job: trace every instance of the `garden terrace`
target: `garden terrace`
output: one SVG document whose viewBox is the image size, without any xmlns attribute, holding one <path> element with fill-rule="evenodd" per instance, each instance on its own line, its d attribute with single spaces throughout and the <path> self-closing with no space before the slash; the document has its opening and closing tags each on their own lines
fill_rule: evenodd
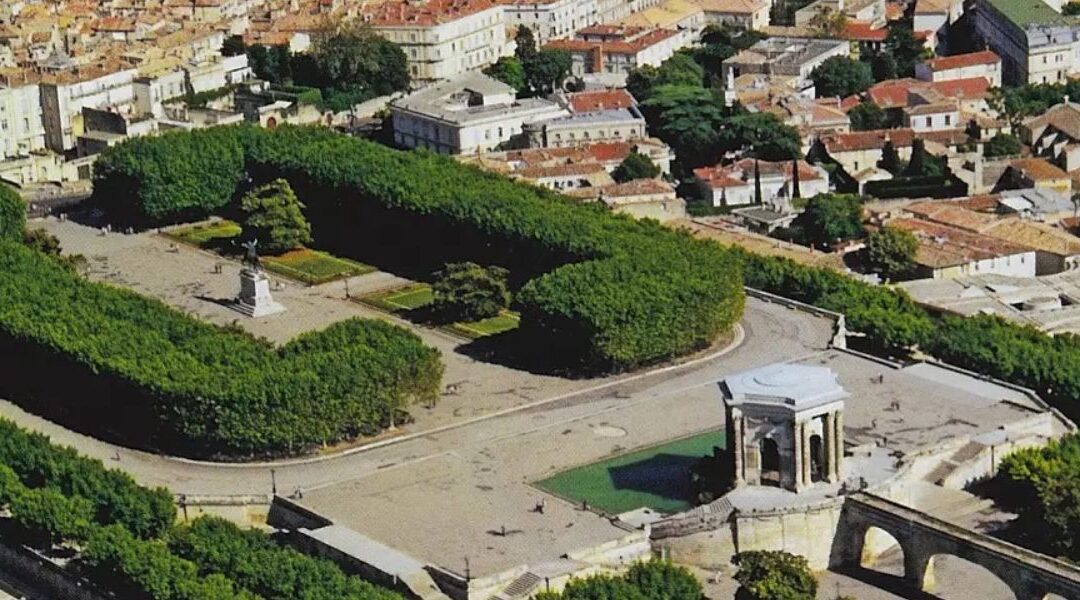
<svg viewBox="0 0 1080 600">
<path fill-rule="evenodd" d="M 427 274 L 448 263 L 466 260 L 509 268 L 516 292 L 516 308 L 521 312 L 520 347 L 545 348 L 552 356 L 569 357 L 571 369 L 619 371 L 674 358 L 706 346 L 741 318 L 743 299 L 737 259 L 721 248 L 649 222 L 638 222 L 570 201 L 555 194 L 455 163 L 452 159 L 421 152 L 401 152 L 317 128 L 284 127 L 271 131 L 248 127 L 229 127 L 200 132 L 186 132 L 129 141 L 105 153 L 95 169 L 95 196 L 115 218 L 140 223 L 168 223 L 227 210 L 248 187 L 284 176 L 305 204 L 319 246 L 369 262 Z"/>
</svg>

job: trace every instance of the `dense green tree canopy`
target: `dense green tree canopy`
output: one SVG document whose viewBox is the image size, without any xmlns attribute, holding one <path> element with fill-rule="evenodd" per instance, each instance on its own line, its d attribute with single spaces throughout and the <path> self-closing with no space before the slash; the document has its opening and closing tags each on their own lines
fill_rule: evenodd
<svg viewBox="0 0 1080 600">
<path fill-rule="evenodd" d="M 855 131 L 874 130 L 886 128 L 887 124 L 887 118 L 884 111 L 871 100 L 863 100 L 857 105 L 850 109 L 847 114 L 851 122 L 851 129 Z"/>
<path fill-rule="evenodd" d="M 1003 133 L 999 133 L 984 144 L 984 154 L 987 158 L 991 158 L 1020 155 L 1022 149 L 1022 143 L 1015 135 Z"/>
<path fill-rule="evenodd" d="M 868 64 L 843 56 L 834 56 L 825 60 L 811 72 L 811 78 L 815 85 L 815 89 L 817 97 L 845 97 L 863 92 L 873 84 L 874 80 L 871 68 Z"/>
<path fill-rule="evenodd" d="M 19 194 L 8 185 L 0 182 L 0 240 L 9 240 L 18 241 L 23 239 L 25 228 L 27 206 Z"/>
<path fill-rule="evenodd" d="M 495 266 L 485 267 L 471 262 L 447 264 L 444 269 L 438 272 L 432 288 L 434 293 L 434 309 L 443 316 L 455 321 L 475 321 L 493 317 L 509 307 L 511 296 L 507 282 L 508 270 Z"/>
<path fill-rule="evenodd" d="M 519 92 L 524 91 L 527 84 L 525 70 L 520 60 L 515 57 L 506 56 L 499 58 L 497 62 L 485 68 L 483 72 L 487 75 L 504 83 L 512 87 Z"/>
<path fill-rule="evenodd" d="M 569 52 L 561 50 L 541 49 L 534 57 L 523 63 L 527 84 L 533 95 L 541 96 L 548 95 L 560 88 L 569 75 L 572 65 L 572 58 Z"/>
<path fill-rule="evenodd" d="M 916 37 L 910 26 L 898 23 L 888 28 L 888 33 L 883 50 L 895 60 L 897 76 L 902 77 L 913 77 L 915 65 L 922 60 L 926 52 L 923 42 Z"/>
<path fill-rule="evenodd" d="M 719 136 L 720 152 L 728 152 L 747 150 L 761 160 L 776 161 L 790 160 L 799 157 L 801 139 L 794 127 L 784 124 L 775 114 L 763 112 L 750 113 L 743 111 L 735 111 L 729 117 L 723 120 Z"/>
<path fill-rule="evenodd" d="M 899 67 L 896 60 L 891 53 L 887 52 L 873 53 L 869 60 L 874 80 L 879 82 L 898 78 Z"/>
<path fill-rule="evenodd" d="M 872 272 L 878 273 L 887 279 L 894 280 L 903 278 L 911 274 L 915 266 L 914 262 L 918 248 L 918 240 L 910 231 L 888 226 L 869 233 L 867 240 L 867 263 Z"/>
<path fill-rule="evenodd" d="M 270 183 L 257 187 L 243 197 L 240 202 L 240 208 L 245 214 L 242 237 L 246 240 L 257 240 L 259 250 L 268 254 L 278 254 L 312 243 L 311 227 L 302 212 L 304 205 L 299 201 L 288 182 L 283 179 L 276 179 Z"/>
<path fill-rule="evenodd" d="M 612 176 L 615 181 L 620 183 L 638 179 L 650 179 L 658 177 L 661 173 L 661 169 L 646 155 L 633 150 L 612 172 Z"/>
<path fill-rule="evenodd" d="M 815 600 L 817 591 L 817 582 L 813 575 L 805 558 L 780 551 L 750 551 L 737 554 L 734 561 L 738 568 L 735 578 L 740 584 L 740 592 L 746 594 L 748 600 Z"/>
<path fill-rule="evenodd" d="M 312 37 L 312 43 L 309 53 L 316 68 L 313 80 L 298 77 L 302 74 L 297 72 L 297 82 L 327 90 L 351 94 L 363 99 L 385 95 L 408 88 L 409 78 L 405 53 L 400 47 L 377 34 L 368 26 L 356 20 L 347 20 L 321 28 Z"/>
<path fill-rule="evenodd" d="M 810 199 L 803 213 L 796 218 L 795 225 L 801 230 L 806 242 L 816 246 L 826 247 L 841 241 L 863 236 L 862 213 L 862 203 L 859 196 L 847 194 L 818 194 Z"/>
</svg>

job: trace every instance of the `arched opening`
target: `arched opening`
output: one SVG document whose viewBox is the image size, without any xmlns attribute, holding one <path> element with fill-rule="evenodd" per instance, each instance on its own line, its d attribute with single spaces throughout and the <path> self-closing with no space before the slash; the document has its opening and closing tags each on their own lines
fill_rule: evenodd
<svg viewBox="0 0 1080 600">
<path fill-rule="evenodd" d="M 923 590 L 942 600 L 968 600 L 975 597 L 981 600 L 1019 600 L 1007 584 L 994 572 L 980 565 L 954 555 L 940 554 L 931 558 L 922 576 Z"/>
<path fill-rule="evenodd" d="M 1066 600 L 1066 597 L 1051 593 L 1044 596 L 1041 600 Z"/>
<path fill-rule="evenodd" d="M 266 124 L 266 128 L 270 130 L 276 129 L 278 123 L 276 117 L 268 117 Z"/>
<path fill-rule="evenodd" d="M 866 531 L 863 537 L 862 551 L 859 566 L 863 569 L 885 577 L 891 580 L 900 580 L 904 575 L 904 568 L 905 558 L 903 550 L 896 538 L 887 531 L 878 527 L 871 526 Z"/>
<path fill-rule="evenodd" d="M 763 438 L 760 443 L 761 465 L 761 485 L 780 486 L 780 457 L 778 444 L 773 438 Z"/>
<path fill-rule="evenodd" d="M 824 468 L 825 461 L 823 440 L 821 435 L 815 434 L 810 436 L 810 445 L 809 449 L 810 453 L 811 482 L 817 482 L 823 481 L 825 477 Z"/>
</svg>

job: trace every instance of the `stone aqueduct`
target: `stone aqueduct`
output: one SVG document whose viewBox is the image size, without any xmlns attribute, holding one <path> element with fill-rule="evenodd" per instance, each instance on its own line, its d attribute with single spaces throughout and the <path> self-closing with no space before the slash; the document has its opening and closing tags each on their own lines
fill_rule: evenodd
<svg viewBox="0 0 1080 600">
<path fill-rule="evenodd" d="M 1045 600 L 1052 597 L 1080 600 L 1080 567 L 1014 545 L 952 524 L 886 499 L 866 493 L 855 493 L 846 498 L 833 542 L 832 559 L 834 567 L 857 566 L 866 561 L 873 561 L 883 548 L 872 543 L 868 534 L 874 527 L 891 535 L 903 551 L 905 581 L 913 588 L 922 591 L 932 591 L 934 558 L 943 555 L 952 555 L 982 566 L 1000 578 L 1012 591 L 1018 600 Z"/>
</svg>

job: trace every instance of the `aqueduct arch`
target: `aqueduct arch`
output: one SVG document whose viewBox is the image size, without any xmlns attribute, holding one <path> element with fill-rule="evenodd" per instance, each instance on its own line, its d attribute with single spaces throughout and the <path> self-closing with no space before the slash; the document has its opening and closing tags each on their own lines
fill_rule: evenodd
<svg viewBox="0 0 1080 600">
<path fill-rule="evenodd" d="M 1002 580 L 1019 600 L 1045 600 L 1051 593 L 1066 598 L 1080 598 L 1080 567 L 948 523 L 916 510 L 867 493 L 858 493 L 847 496 L 834 539 L 831 562 L 834 567 L 862 564 L 864 560 L 873 560 L 875 552 L 883 551 L 875 544 L 867 544 L 873 541 L 872 528 L 878 528 L 893 537 L 903 551 L 904 579 L 911 588 L 921 591 L 930 591 L 933 586 L 933 562 L 935 557 L 943 555 L 955 556 L 985 568 Z"/>
</svg>

